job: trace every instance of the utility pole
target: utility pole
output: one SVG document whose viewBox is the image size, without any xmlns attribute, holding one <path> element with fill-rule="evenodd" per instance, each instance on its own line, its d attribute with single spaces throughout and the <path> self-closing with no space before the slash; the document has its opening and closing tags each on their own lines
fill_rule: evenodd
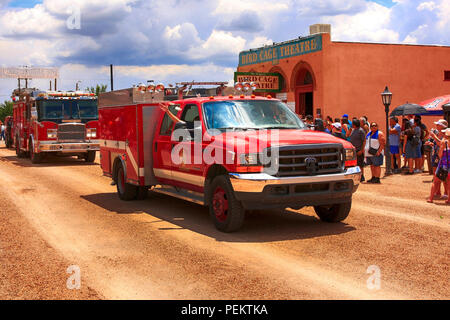
<svg viewBox="0 0 450 320">
<path fill-rule="evenodd" d="M 113 84 L 113 64 L 110 64 L 110 79 L 111 91 L 115 90 L 114 89 Z"/>
</svg>

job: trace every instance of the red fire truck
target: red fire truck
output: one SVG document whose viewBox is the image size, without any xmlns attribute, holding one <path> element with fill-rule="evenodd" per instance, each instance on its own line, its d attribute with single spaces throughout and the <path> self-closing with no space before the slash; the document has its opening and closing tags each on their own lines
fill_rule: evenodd
<svg viewBox="0 0 450 320">
<path fill-rule="evenodd" d="M 6 148 L 10 148 L 13 144 L 14 129 L 13 124 L 13 117 L 11 116 L 7 116 L 5 119 L 5 142 Z"/>
<path fill-rule="evenodd" d="M 88 162 L 93 162 L 99 147 L 98 137 L 99 133 L 97 97 L 93 94 L 84 92 L 43 91 L 27 88 L 13 91 L 13 112 L 14 144 L 17 156 L 21 157 L 30 156 L 32 163 L 39 163 L 48 154 L 64 155 L 68 156 L 73 155 L 83 158 Z"/>
<path fill-rule="evenodd" d="M 139 87 L 103 93 L 99 97 L 100 145 L 101 165 L 104 175 L 111 177 L 121 200 L 144 199 L 150 188 L 154 191 L 207 206 L 213 222 L 218 229 L 225 232 L 235 231 L 242 226 L 246 210 L 273 208 L 301 208 L 305 206 L 313 206 L 320 219 L 329 222 L 343 221 L 350 213 L 352 196 L 359 186 L 361 171 L 356 162 L 355 150 L 349 142 L 326 133 L 311 130 L 281 101 L 269 97 L 258 97 L 254 95 L 229 95 L 202 97 L 194 95 L 190 98 L 172 100 L 167 108 L 173 115 L 169 115 L 159 104 L 166 104 L 175 97 L 165 95 L 163 90 L 156 94 L 152 88 Z"/>
</svg>

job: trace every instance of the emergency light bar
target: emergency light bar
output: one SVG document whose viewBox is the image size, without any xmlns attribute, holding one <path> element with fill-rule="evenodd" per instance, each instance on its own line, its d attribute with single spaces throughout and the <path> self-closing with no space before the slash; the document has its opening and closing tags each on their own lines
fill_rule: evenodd
<svg viewBox="0 0 450 320">
<path fill-rule="evenodd" d="M 237 82 L 234 87 L 237 91 L 249 91 L 250 89 L 253 91 L 259 88 L 259 84 L 254 82 L 244 82 L 246 83 L 241 82 Z"/>
</svg>

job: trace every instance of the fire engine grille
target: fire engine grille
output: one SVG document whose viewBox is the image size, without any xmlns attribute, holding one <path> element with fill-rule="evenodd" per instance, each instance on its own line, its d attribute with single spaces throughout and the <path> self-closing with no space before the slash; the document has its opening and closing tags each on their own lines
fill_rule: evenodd
<svg viewBox="0 0 450 320">
<path fill-rule="evenodd" d="M 58 137 L 58 141 L 65 142 L 63 141 L 70 142 L 77 142 L 84 141 L 85 139 L 86 133 L 86 129 L 84 124 L 60 124 L 58 127 L 58 131 L 57 133 Z"/>
<path fill-rule="evenodd" d="M 266 154 L 270 157 L 277 159 L 278 169 L 277 173 L 275 175 L 279 177 L 317 175 L 343 172 L 345 166 L 343 149 L 341 144 L 310 144 L 306 145 L 288 146 L 278 147 L 278 157 L 274 149 L 269 150 Z M 271 163 L 265 166 L 270 167 Z"/>
</svg>

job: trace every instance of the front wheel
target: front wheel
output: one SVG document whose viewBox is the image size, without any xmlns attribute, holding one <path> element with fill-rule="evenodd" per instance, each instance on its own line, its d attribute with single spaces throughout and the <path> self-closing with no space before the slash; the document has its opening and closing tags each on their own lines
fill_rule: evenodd
<svg viewBox="0 0 450 320">
<path fill-rule="evenodd" d="M 34 152 L 34 148 L 30 140 L 30 145 L 29 143 L 30 149 L 30 158 L 32 163 L 34 164 L 38 164 L 42 162 L 42 154 L 40 153 L 36 153 Z"/>
<path fill-rule="evenodd" d="M 322 221 L 329 222 L 338 222 L 342 221 L 347 218 L 351 209 L 351 201 L 349 201 L 349 202 L 337 204 L 321 206 L 315 206 L 314 209 L 316 213 Z"/>
<path fill-rule="evenodd" d="M 210 216 L 217 229 L 224 232 L 232 232 L 241 228 L 243 224 L 245 216 L 245 211 L 240 201 L 235 198 L 233 189 L 228 177 L 222 175 L 215 178 L 212 182 L 208 193 L 209 195 L 209 210 Z"/>
<path fill-rule="evenodd" d="M 21 152 L 20 145 L 19 146 L 20 142 L 20 141 L 18 137 L 16 139 L 15 146 L 16 154 L 18 158 L 24 158 L 25 156 L 25 154 L 22 150 Z"/>
<path fill-rule="evenodd" d="M 131 184 L 126 183 L 125 180 L 125 176 L 123 168 L 121 164 L 118 169 L 117 176 L 117 191 L 120 199 L 123 200 L 128 201 L 132 200 L 136 198 L 137 188 L 137 187 Z"/>
</svg>

